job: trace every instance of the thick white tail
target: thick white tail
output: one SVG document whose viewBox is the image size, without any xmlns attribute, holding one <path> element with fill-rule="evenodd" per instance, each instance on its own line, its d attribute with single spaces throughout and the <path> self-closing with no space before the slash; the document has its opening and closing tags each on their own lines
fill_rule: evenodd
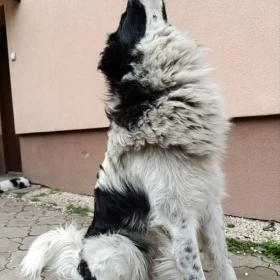
<svg viewBox="0 0 280 280">
<path fill-rule="evenodd" d="M 50 231 L 38 237 L 32 244 L 27 254 L 21 264 L 21 271 L 23 276 L 29 277 L 33 280 L 38 279 L 43 271 L 50 271 L 54 273 L 59 277 L 67 279 L 73 279 L 77 280 L 82 279 L 77 270 L 80 260 L 80 253 L 82 249 L 82 242 L 85 232 L 77 230 L 75 226 L 72 224 L 63 228 L 61 227 Z"/>
</svg>

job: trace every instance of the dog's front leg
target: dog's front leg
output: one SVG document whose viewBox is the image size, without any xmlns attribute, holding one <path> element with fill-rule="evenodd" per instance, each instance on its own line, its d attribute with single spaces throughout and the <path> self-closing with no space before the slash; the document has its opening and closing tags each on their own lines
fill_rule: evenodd
<svg viewBox="0 0 280 280">
<path fill-rule="evenodd" d="M 205 216 L 203 222 L 202 229 L 202 233 L 207 242 L 207 248 L 211 258 L 215 266 L 218 276 L 218 280 L 237 280 L 232 264 L 228 257 L 228 253 L 224 229 L 223 221 L 222 217 L 223 217 L 222 209 L 221 205 L 215 205 L 210 205 L 207 207 Z"/>
<path fill-rule="evenodd" d="M 178 267 L 182 273 L 184 280 L 205 280 L 205 278 L 199 254 L 199 250 L 196 235 L 196 228 L 192 224 L 187 222 L 183 219 L 182 225 L 175 225 L 173 224 L 170 228 L 170 232 L 172 240 L 172 246 L 173 254 L 176 260 Z"/>
</svg>

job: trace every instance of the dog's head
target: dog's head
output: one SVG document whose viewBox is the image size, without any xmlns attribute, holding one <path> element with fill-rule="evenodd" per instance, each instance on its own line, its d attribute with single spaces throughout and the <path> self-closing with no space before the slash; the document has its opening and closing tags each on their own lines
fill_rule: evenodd
<svg viewBox="0 0 280 280">
<path fill-rule="evenodd" d="M 142 39 L 150 32 L 157 28 L 166 24 L 167 22 L 167 17 L 164 0 L 128 0 L 126 11 L 122 15 L 117 31 L 109 35 L 107 42 L 107 45 L 102 54 L 98 69 L 102 71 L 109 83 L 120 82 L 123 76 L 131 71 L 131 63 L 138 60 L 137 56 L 133 55 L 132 52 L 136 45 Z"/>
<path fill-rule="evenodd" d="M 109 98 L 106 107 L 106 112 L 109 120 L 113 121 L 119 125 L 124 127 L 131 128 L 138 122 L 139 118 L 151 103 L 158 98 L 157 90 L 153 90 L 151 85 L 139 82 L 139 79 L 135 77 L 131 78 L 128 76 L 133 75 L 135 68 L 133 65 L 142 65 L 143 60 L 148 57 L 145 53 L 138 50 L 137 47 L 151 35 L 162 27 L 167 26 L 167 18 L 164 0 L 128 0 L 126 9 L 121 18 L 117 31 L 109 35 L 105 48 L 101 55 L 101 59 L 99 63 L 99 68 L 105 76 L 107 82 L 109 93 Z M 141 76 L 145 75 L 146 70 L 137 71 Z"/>
</svg>

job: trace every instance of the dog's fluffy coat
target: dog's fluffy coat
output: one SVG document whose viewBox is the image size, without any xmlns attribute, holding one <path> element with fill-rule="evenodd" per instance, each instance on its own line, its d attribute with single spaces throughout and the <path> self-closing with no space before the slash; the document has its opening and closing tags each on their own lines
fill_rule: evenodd
<svg viewBox="0 0 280 280">
<path fill-rule="evenodd" d="M 99 68 L 104 74 L 108 83 L 109 95 L 106 111 L 111 122 L 109 132 L 108 149 L 97 180 L 95 191 L 96 199 L 93 223 L 88 230 L 83 244 L 79 242 L 80 256 L 69 261 L 74 267 L 68 271 L 76 270 L 80 261 L 78 271 L 83 279 L 112 280 L 138 280 L 153 279 L 204 280 L 196 236 L 198 229 L 202 231 L 209 252 L 217 270 L 219 280 L 237 280 L 228 257 L 223 227 L 221 201 L 224 191 L 224 178 L 220 165 L 229 123 L 223 111 L 222 100 L 215 85 L 208 78 L 210 69 L 204 62 L 201 48 L 196 41 L 168 24 L 164 2 L 160 0 L 128 0 L 128 6 L 122 17 L 118 30 L 110 35 L 100 61 Z M 59 272 L 59 266 L 63 261 L 63 240 L 56 248 L 57 261 L 49 263 L 50 252 L 43 238 L 39 238 L 33 245 L 23 263 L 23 270 L 26 275 L 38 275 L 44 266 L 54 269 L 62 276 L 68 275 Z M 31 263 L 37 251 L 44 256 L 39 265 Z M 160 234 L 162 227 L 167 231 Z M 155 231 L 159 235 L 150 235 Z M 43 247 L 38 246 L 41 242 Z"/>
</svg>

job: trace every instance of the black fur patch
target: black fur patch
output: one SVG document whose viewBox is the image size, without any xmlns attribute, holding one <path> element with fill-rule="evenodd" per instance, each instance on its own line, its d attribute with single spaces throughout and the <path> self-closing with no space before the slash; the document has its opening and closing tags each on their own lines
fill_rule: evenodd
<svg viewBox="0 0 280 280">
<path fill-rule="evenodd" d="M 135 81 L 124 81 L 126 82 L 115 83 L 111 91 L 113 91 L 113 95 L 117 96 L 119 101 L 118 105 L 111 110 L 107 109 L 106 112 L 109 120 L 113 121 L 120 126 L 125 128 L 129 130 L 132 130 L 140 126 L 139 121 L 143 117 L 144 113 L 155 106 L 155 101 L 164 93 L 158 91 L 154 91 L 148 86 L 144 87 Z"/>
<path fill-rule="evenodd" d="M 28 187 L 24 184 L 26 183 L 21 182 L 19 178 L 13 178 L 15 179 L 10 179 L 10 181 L 13 185 L 14 187 L 20 189 L 26 188 Z"/>
<path fill-rule="evenodd" d="M 18 180 L 16 177 L 15 179 L 11 179 L 10 181 L 16 189 L 18 186 Z"/>
<path fill-rule="evenodd" d="M 195 264 L 194 263 L 193 268 L 195 271 L 199 271 L 201 269 Z"/>
<path fill-rule="evenodd" d="M 23 182 L 19 182 L 18 184 L 18 188 L 21 189 L 26 188 L 26 186 Z"/>
<path fill-rule="evenodd" d="M 90 270 L 89 270 L 87 262 L 83 260 L 82 259 L 78 267 L 78 271 L 81 276 L 83 279 L 84 280 L 97 280 L 95 276 L 94 278 L 91 274 Z"/>
<path fill-rule="evenodd" d="M 94 236 L 107 233 L 115 233 L 121 229 L 134 230 L 136 231 L 143 230 L 143 226 L 147 221 L 150 210 L 150 206 L 148 198 L 146 194 L 143 190 L 137 190 L 129 184 L 123 182 L 123 186 L 124 192 L 119 192 L 112 187 L 110 190 L 102 190 L 99 188 L 95 190 L 95 195 L 96 199 L 95 203 L 94 218 L 92 223 L 87 232 L 86 237 Z"/>
<path fill-rule="evenodd" d="M 126 12 L 122 15 L 120 23 L 118 28 L 116 32 L 109 35 L 107 42 L 107 46 L 101 55 L 101 59 L 99 63 L 98 69 L 102 71 L 106 77 L 108 82 L 120 82 L 121 78 L 130 71 L 132 70 L 130 63 L 136 59 L 131 52 L 137 43 L 144 37 L 146 30 L 146 14 L 145 9 L 143 5 L 139 0 L 129 1 L 127 7 Z"/>
<path fill-rule="evenodd" d="M 163 0 L 163 4 L 162 11 L 163 18 L 167 23 L 168 19 L 166 11 L 166 6 L 164 1 Z"/>
<path fill-rule="evenodd" d="M 190 247 L 186 247 L 185 250 L 185 252 L 190 253 L 192 253 L 192 248 Z"/>
</svg>

